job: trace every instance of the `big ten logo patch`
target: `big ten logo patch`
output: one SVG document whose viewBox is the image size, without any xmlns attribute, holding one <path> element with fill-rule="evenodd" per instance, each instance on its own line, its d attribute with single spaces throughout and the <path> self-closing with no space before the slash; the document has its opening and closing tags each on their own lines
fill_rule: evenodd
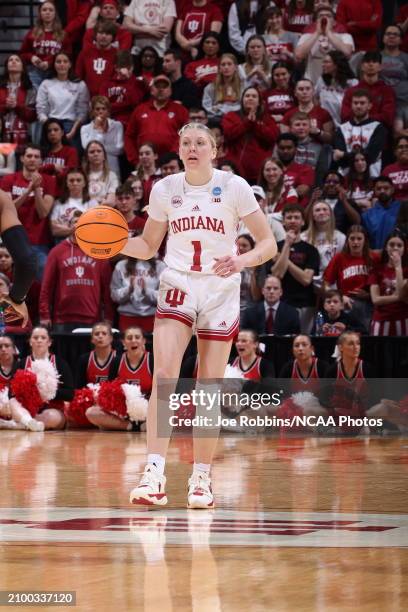
<svg viewBox="0 0 408 612">
<path fill-rule="evenodd" d="M 166 292 L 166 296 L 165 301 L 170 307 L 174 308 L 183 304 L 186 296 L 186 293 L 181 291 L 177 289 L 171 289 Z"/>
</svg>

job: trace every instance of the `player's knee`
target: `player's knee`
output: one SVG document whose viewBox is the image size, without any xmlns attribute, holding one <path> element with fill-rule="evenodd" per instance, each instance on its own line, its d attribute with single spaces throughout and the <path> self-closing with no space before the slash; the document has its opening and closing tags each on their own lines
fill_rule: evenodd
<svg viewBox="0 0 408 612">
<path fill-rule="evenodd" d="M 155 376 L 157 381 L 159 382 L 164 379 L 167 379 L 178 378 L 180 372 L 176 372 L 174 367 L 171 367 L 171 363 L 170 363 L 163 366 L 159 367 L 155 370 Z"/>
<path fill-rule="evenodd" d="M 56 430 L 59 429 L 63 429 L 65 425 L 65 416 L 61 411 L 51 408 L 44 411 L 41 415 L 41 419 L 44 423 L 46 429 L 52 429 Z"/>
</svg>

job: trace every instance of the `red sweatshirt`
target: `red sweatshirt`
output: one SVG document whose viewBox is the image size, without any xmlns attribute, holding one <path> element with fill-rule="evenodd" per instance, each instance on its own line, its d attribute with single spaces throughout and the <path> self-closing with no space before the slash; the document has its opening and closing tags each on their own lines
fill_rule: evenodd
<svg viewBox="0 0 408 612">
<path fill-rule="evenodd" d="M 380 80 L 371 85 L 362 80 L 357 85 L 346 89 L 341 108 L 341 119 L 344 124 L 352 118 L 351 103 L 353 92 L 359 89 L 364 89 L 371 93 L 372 108 L 370 114 L 370 118 L 383 123 L 388 128 L 392 128 L 395 116 L 396 106 L 395 94 L 393 88 Z"/>
<path fill-rule="evenodd" d="M 23 40 L 20 51 L 20 56 L 27 64 L 31 64 L 31 60 L 34 55 L 39 57 L 42 61 L 46 61 L 51 66 L 54 57 L 62 50 L 71 56 L 72 52 L 71 42 L 69 36 L 65 35 L 62 41 L 56 40 L 53 32 L 46 32 L 41 36 L 34 39 L 33 30 L 30 30 L 26 35 Z"/>
<path fill-rule="evenodd" d="M 259 170 L 262 163 L 271 153 L 279 133 L 278 127 L 273 119 L 265 113 L 261 119 L 254 121 L 250 121 L 247 116 L 243 116 L 238 112 L 229 112 L 222 118 L 222 126 L 224 134 L 227 151 L 227 157 L 238 164 L 242 171 L 245 179 L 251 182 L 257 182 L 259 177 Z"/>
<path fill-rule="evenodd" d="M 90 93 L 91 97 L 99 94 L 101 88 L 105 87 L 108 81 L 111 79 L 114 72 L 114 68 L 117 50 L 111 46 L 109 49 L 99 49 L 95 46 L 82 50 L 78 57 L 76 65 L 76 73 L 79 78 L 85 81 Z"/>
<path fill-rule="evenodd" d="M 42 165 L 40 169 L 41 173 L 53 175 L 56 179 L 56 195 L 58 198 L 62 193 L 64 179 L 68 171 L 73 168 L 77 168 L 80 166 L 78 152 L 75 147 L 68 145 L 63 145 L 61 150 L 57 152 L 48 152 L 43 159 Z M 57 173 L 56 168 L 61 168 L 64 172 Z"/>
<path fill-rule="evenodd" d="M 66 239 L 51 250 L 48 256 L 43 278 L 40 296 L 40 319 L 52 319 L 53 324 L 75 322 L 91 325 L 102 317 L 109 320 L 113 320 L 113 309 L 110 297 L 110 286 L 111 270 L 109 262 L 105 260 L 96 260 L 84 254 L 78 246 Z"/>
<path fill-rule="evenodd" d="M 87 19 L 94 4 L 93 0 L 66 0 L 67 10 L 67 23 L 64 31 L 70 36 L 72 43 L 78 42 L 85 27 Z"/>
<path fill-rule="evenodd" d="M 11 113 L 6 107 L 6 100 L 9 94 L 7 87 L 0 87 L 0 121 L 3 125 L 2 141 L 7 142 L 13 142 L 17 144 L 17 152 L 21 152 L 23 147 L 29 141 L 29 124 L 36 120 L 35 99 L 35 95 L 34 90 L 27 91 L 20 86 L 17 90 L 17 94 L 16 98 L 17 104 Z M 31 101 L 27 106 L 27 101 L 31 96 Z"/>
<path fill-rule="evenodd" d="M 100 93 L 108 98 L 111 104 L 111 118 L 122 122 L 125 126 L 129 122 L 132 112 L 142 101 L 147 91 L 144 80 L 133 75 L 127 80 L 121 80 L 114 75 L 105 85 L 101 87 Z"/>
<path fill-rule="evenodd" d="M 142 104 L 134 110 L 125 133 L 125 151 L 129 162 L 136 165 L 138 162 L 138 150 L 141 145 L 146 142 L 150 142 L 154 145 L 159 156 L 168 151 L 177 151 L 178 143 L 178 130 L 186 123 L 188 123 L 189 116 L 188 111 L 182 104 L 169 100 L 163 108 L 157 110 L 153 103 L 153 99 Z"/>
<path fill-rule="evenodd" d="M 357 2 L 354 0 L 340 0 L 336 14 L 336 21 L 344 25 L 349 33 L 353 36 L 356 51 L 365 51 L 378 50 L 377 32 L 382 29 L 382 15 L 383 13 L 381 0 L 360 0 Z"/>
<path fill-rule="evenodd" d="M 133 38 L 131 33 L 127 30 L 122 27 L 118 27 L 117 33 L 112 45 L 116 50 L 130 50 L 133 44 Z M 83 40 L 82 49 L 84 50 L 93 46 L 94 44 L 94 28 L 90 28 L 86 30 Z"/>
<path fill-rule="evenodd" d="M 389 177 L 392 181 L 395 188 L 394 199 L 401 201 L 408 201 L 408 165 L 403 165 L 397 162 L 385 167 L 381 174 Z"/>
</svg>

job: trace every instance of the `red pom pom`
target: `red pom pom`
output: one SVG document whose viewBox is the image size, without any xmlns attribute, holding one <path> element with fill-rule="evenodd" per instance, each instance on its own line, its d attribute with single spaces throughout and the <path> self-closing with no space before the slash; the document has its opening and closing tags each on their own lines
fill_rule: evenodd
<svg viewBox="0 0 408 612">
<path fill-rule="evenodd" d="M 400 400 L 399 405 L 400 409 L 402 414 L 407 415 L 408 415 L 408 395 L 406 396 Z"/>
<path fill-rule="evenodd" d="M 87 409 L 93 405 L 94 403 L 93 391 L 86 387 L 81 389 L 76 390 L 73 400 L 65 405 L 64 412 L 67 420 L 73 422 L 78 425 L 85 426 L 90 426 L 91 424 L 85 414 Z"/>
<path fill-rule="evenodd" d="M 292 421 L 293 418 L 297 416 L 302 417 L 304 416 L 304 412 L 302 408 L 295 403 L 290 397 L 282 403 L 277 410 L 276 414 L 277 418 L 282 419 L 288 419 L 288 422 Z M 287 425 L 281 425 L 280 428 L 281 431 L 301 431 L 305 428 L 301 425 L 297 425 L 295 420 L 293 426 Z"/>
<path fill-rule="evenodd" d="M 123 419 L 128 417 L 125 394 L 124 393 L 121 386 L 125 381 L 120 379 L 116 379 L 112 381 L 105 381 L 101 383 L 98 395 L 98 404 L 104 412 L 117 416 Z"/>
<path fill-rule="evenodd" d="M 10 387 L 12 393 L 21 404 L 25 408 L 29 411 L 32 417 L 35 417 L 41 407 L 44 403 L 39 393 L 37 386 L 37 378 L 35 374 L 29 370 L 17 370 L 11 382 Z"/>
</svg>

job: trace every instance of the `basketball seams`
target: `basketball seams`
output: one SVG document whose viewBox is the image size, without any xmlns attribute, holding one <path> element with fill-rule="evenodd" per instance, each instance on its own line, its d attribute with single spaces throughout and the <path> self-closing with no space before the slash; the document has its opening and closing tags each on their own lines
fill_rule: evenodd
<svg viewBox="0 0 408 612">
<path fill-rule="evenodd" d="M 123 215 L 118 210 L 105 206 L 101 206 L 90 209 L 82 214 L 78 221 L 75 229 L 75 233 L 78 245 L 88 255 L 96 259 L 107 259 L 114 256 L 120 252 L 127 242 L 129 238 L 129 231 L 127 222 Z"/>
</svg>

